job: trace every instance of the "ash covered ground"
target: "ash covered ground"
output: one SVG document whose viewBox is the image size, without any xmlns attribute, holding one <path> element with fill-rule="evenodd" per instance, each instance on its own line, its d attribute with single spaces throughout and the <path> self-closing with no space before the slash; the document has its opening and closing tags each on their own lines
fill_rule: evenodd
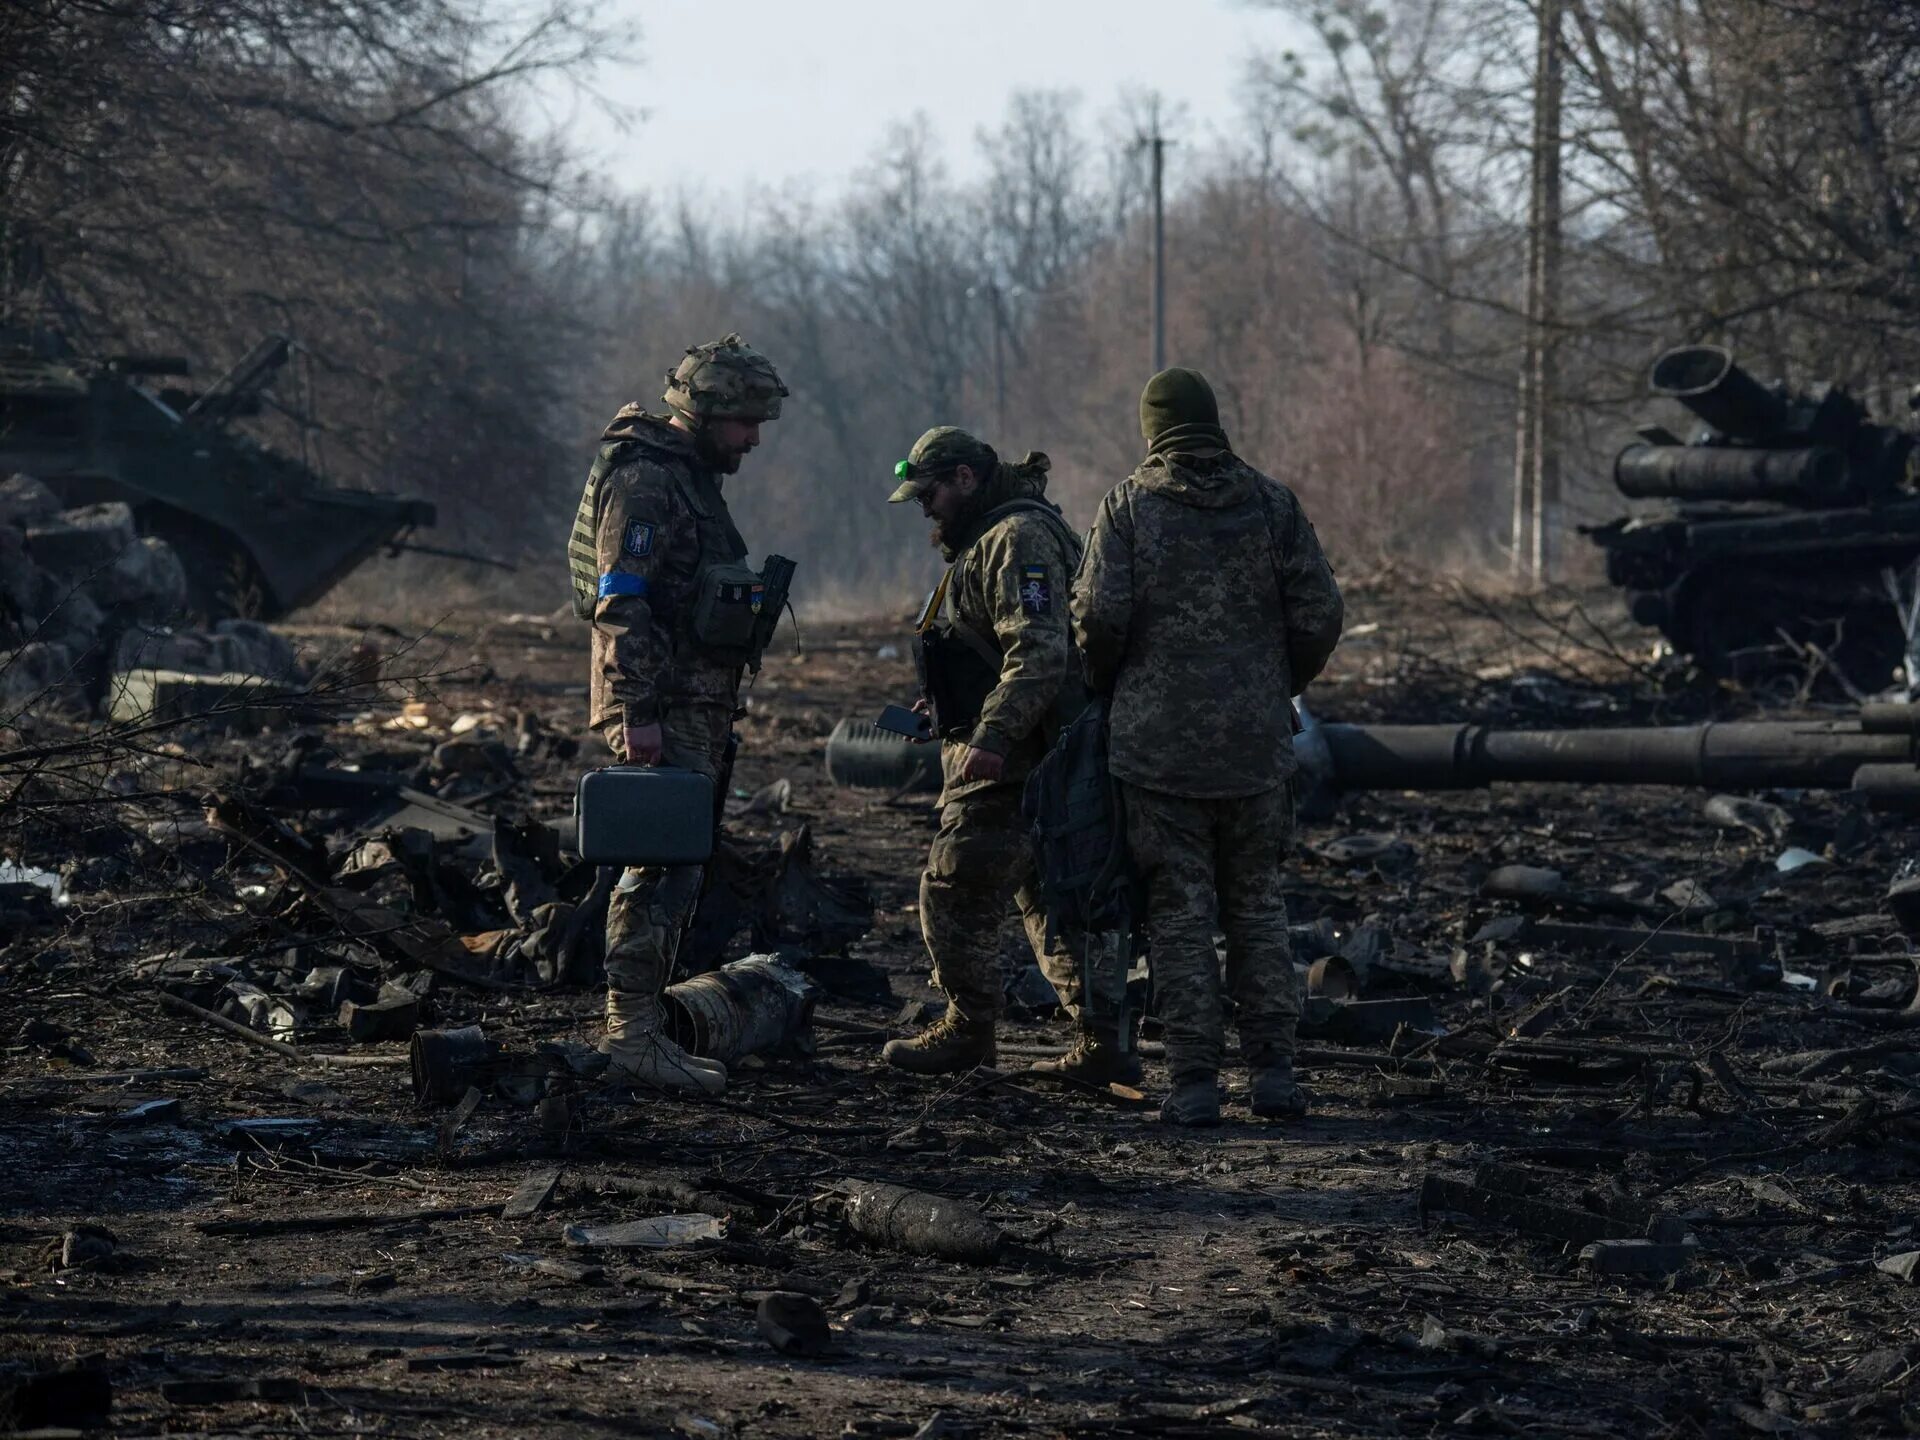
<svg viewBox="0 0 1920 1440">
<path fill-rule="evenodd" d="M 1303 830 L 1288 869 L 1300 960 L 1328 959 L 1303 1053 L 1314 1113 L 1296 1125 L 1253 1123 L 1238 1091 L 1219 1132 L 1173 1133 L 1125 1097 L 1050 1088 L 1017 1073 L 1067 1031 L 1042 1011 L 1006 1027 L 999 1072 L 931 1082 L 881 1068 L 878 1045 L 929 992 L 914 903 L 932 797 L 833 787 L 821 763 L 829 730 L 912 690 L 898 622 L 807 627 L 801 655 L 783 637 L 751 693 L 731 821 L 749 910 L 755 879 L 800 895 L 756 914 L 762 942 L 813 923 L 814 1054 L 744 1061 L 724 1102 L 662 1101 L 603 1089 L 582 1058 L 598 1035 L 599 990 L 569 982 L 585 878 L 520 822 L 560 818 L 599 742 L 583 732 L 585 630 L 570 621 L 460 614 L 421 639 L 309 625 L 284 632 L 315 653 L 372 638 L 408 694 L 335 693 L 338 714 L 237 733 L 199 724 L 129 737 L 103 755 L 63 721 L 25 722 L 6 740 L 11 858 L 60 876 L 61 903 L 16 871 L 0 896 L 0 1338 L 6 1423 L 146 1434 L 602 1435 L 1859 1435 L 1920 1429 L 1920 1300 L 1909 1255 L 1920 1248 L 1920 1072 L 1910 948 L 1885 898 L 1920 829 L 1827 793 L 1774 794 L 1710 810 L 1703 792 L 1592 787 L 1354 796 Z M 1753 710 L 1754 700 L 1642 662 L 1645 637 L 1571 599 L 1487 602 L 1455 589 L 1361 595 L 1317 708 L 1326 719 L 1670 724 Z M 404 1039 L 353 1041 L 340 1001 L 440 1030 L 479 1025 L 501 1059 L 455 1103 L 416 1102 Z M 960 1264 L 860 1231 L 847 1197 L 877 1182 L 958 1200 L 992 1252 Z M 660 1215 L 693 1216 L 646 1249 L 575 1243 Z M 820 940 L 870 902 L 871 927 L 845 944 Z M 1147 1025 L 1147 1099 L 1167 1082 Z M 462 813 L 511 826 L 462 838 Z M 399 809 L 401 783 L 443 808 Z"/>
</svg>

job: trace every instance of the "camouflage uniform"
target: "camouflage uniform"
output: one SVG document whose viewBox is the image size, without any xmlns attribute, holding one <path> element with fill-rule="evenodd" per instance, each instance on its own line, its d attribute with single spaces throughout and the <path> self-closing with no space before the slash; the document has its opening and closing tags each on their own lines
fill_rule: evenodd
<svg viewBox="0 0 1920 1440">
<path fill-rule="evenodd" d="M 1227 981 L 1236 1003 L 1244 1059 L 1257 1069 L 1292 1055 L 1298 1004 L 1277 865 L 1292 825 L 1289 779 L 1295 771 L 1289 699 L 1322 669 L 1339 636 L 1343 606 L 1330 568 L 1295 496 L 1233 455 L 1214 415 L 1150 416 L 1143 396 L 1143 430 L 1153 448 L 1144 463 L 1104 499 L 1071 595 L 1074 632 L 1095 693 L 1110 695 L 1110 760 L 1127 804 L 1129 844 L 1146 887 L 1155 986 L 1175 1081 L 1210 1080 L 1220 1066 L 1224 1040 L 1215 923 L 1227 936 Z M 1194 372 L 1170 372 L 1194 395 L 1211 407 L 1211 392 Z"/>
<path fill-rule="evenodd" d="M 1224 1061 L 1224 1025 L 1215 926 L 1226 934 L 1225 982 L 1235 1006 L 1243 1062 L 1256 1069 L 1292 1056 L 1300 1004 L 1291 957 L 1287 915 L 1278 862 L 1293 829 L 1291 792 L 1284 785 L 1246 797 L 1200 799 L 1171 795 L 1123 783 L 1129 848 L 1144 881 L 1156 999 L 1174 1080 L 1215 1076 Z"/>
<path fill-rule="evenodd" d="M 604 735 L 617 758 L 626 758 L 623 728 L 660 724 L 664 764 L 694 770 L 721 783 L 745 659 L 738 651 L 719 652 L 703 644 L 693 625 L 700 578 L 711 566 L 737 564 L 748 553 L 724 500 L 719 477 L 703 462 L 695 434 L 630 404 L 607 427 L 576 518 L 569 554 L 578 609 L 591 617 L 590 724 Z M 695 865 L 626 869 L 611 898 L 606 927 L 606 968 L 611 1000 L 635 996 L 651 1005 L 670 978 L 678 943 L 699 899 L 703 868 Z M 774 419 L 785 391 L 764 359 L 733 337 L 693 349 L 668 378 L 667 404 L 696 426 L 709 417 Z"/>
<path fill-rule="evenodd" d="M 969 513 L 942 542 L 949 567 L 921 625 L 962 627 L 993 657 L 999 674 L 968 733 L 943 737 L 940 825 L 919 888 L 921 922 L 937 985 L 964 1019 L 984 1027 L 999 1015 L 1003 986 L 998 935 L 1010 900 L 1017 906 L 1036 958 L 1070 1014 L 1080 1019 L 1086 1006 L 1077 935 L 1059 933 L 1049 942 L 1027 824 L 1019 813 L 1025 779 L 1046 751 L 1059 721 L 1084 698 L 1069 642 L 1065 590 L 1080 557 L 1079 539 L 1044 498 L 1046 458 L 1034 454 L 1017 465 L 1000 464 L 990 448 L 954 427 L 938 427 L 922 437 L 901 469 L 906 478 L 891 499 L 917 499 L 925 480 L 964 462 L 989 474 Z M 965 780 L 960 776 L 969 750 L 976 748 L 1006 757 L 1000 780 Z M 1094 1004 L 1103 1016 L 1118 1011 L 1107 985 Z"/>
</svg>

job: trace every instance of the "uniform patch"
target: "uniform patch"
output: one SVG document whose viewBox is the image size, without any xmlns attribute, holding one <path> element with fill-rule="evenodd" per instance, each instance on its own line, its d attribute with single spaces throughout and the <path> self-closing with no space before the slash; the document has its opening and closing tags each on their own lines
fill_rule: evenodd
<svg viewBox="0 0 1920 1440">
<path fill-rule="evenodd" d="M 652 523 L 633 520 L 626 525 L 623 542 L 623 549 L 629 555 L 636 557 L 645 557 L 651 554 L 653 545 L 655 528 Z"/>
<path fill-rule="evenodd" d="M 1045 567 L 1040 565 L 1023 566 L 1020 600 L 1023 609 L 1032 616 L 1043 616 L 1049 614 L 1051 609 L 1051 592 Z"/>
</svg>

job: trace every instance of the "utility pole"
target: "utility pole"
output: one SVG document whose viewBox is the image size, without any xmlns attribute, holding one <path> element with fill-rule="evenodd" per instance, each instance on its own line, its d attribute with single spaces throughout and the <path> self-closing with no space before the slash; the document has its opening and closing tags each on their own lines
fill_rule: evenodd
<svg viewBox="0 0 1920 1440">
<path fill-rule="evenodd" d="M 1152 374 L 1165 368 L 1165 262 L 1164 187 L 1165 149 L 1171 142 L 1163 136 L 1160 98 L 1156 95 L 1151 99 L 1150 116 L 1151 132 L 1137 134 L 1135 149 L 1146 149 L 1149 155 L 1152 216 L 1150 313 L 1151 335 L 1150 357 Z"/>
<path fill-rule="evenodd" d="M 997 281 L 990 283 L 990 292 L 993 308 L 993 357 L 995 384 L 995 399 L 996 439 L 1002 444 L 1006 443 L 1006 425 L 1005 320 L 1001 291 Z"/>
<path fill-rule="evenodd" d="M 1561 105 L 1563 79 L 1562 0 L 1539 0 L 1535 98 L 1532 138 L 1525 347 L 1520 379 L 1512 525 L 1512 570 L 1516 579 L 1524 575 L 1537 584 L 1547 579 L 1551 561 L 1551 517 L 1560 497 L 1560 458 L 1556 423 L 1559 377 L 1557 360 L 1562 238 Z"/>
<path fill-rule="evenodd" d="M 1157 373 L 1165 368 L 1165 263 L 1164 204 L 1164 152 L 1166 141 L 1160 133 L 1156 114 L 1154 133 L 1148 138 L 1151 149 L 1151 173 L 1153 196 L 1152 285 L 1151 311 L 1152 341 L 1151 355 L 1152 372 Z"/>
</svg>

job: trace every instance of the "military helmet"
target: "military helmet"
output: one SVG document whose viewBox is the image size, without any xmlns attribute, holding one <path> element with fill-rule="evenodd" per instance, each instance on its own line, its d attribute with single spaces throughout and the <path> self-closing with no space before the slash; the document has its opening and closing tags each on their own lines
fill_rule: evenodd
<svg viewBox="0 0 1920 1440">
<path fill-rule="evenodd" d="M 691 423 L 718 418 L 763 421 L 779 418 L 782 399 L 790 394 L 767 357 L 746 344 L 738 333 L 729 334 L 720 340 L 692 347 L 666 378 L 667 386 L 663 399 L 671 410 Z"/>
<path fill-rule="evenodd" d="M 914 501 L 942 475 L 963 464 L 968 465 L 985 479 L 990 476 L 997 462 L 997 454 L 991 447 L 965 430 L 954 426 L 936 426 L 926 431 L 913 446 L 907 458 L 897 463 L 893 475 L 902 482 L 889 497 L 890 502 Z"/>
</svg>

